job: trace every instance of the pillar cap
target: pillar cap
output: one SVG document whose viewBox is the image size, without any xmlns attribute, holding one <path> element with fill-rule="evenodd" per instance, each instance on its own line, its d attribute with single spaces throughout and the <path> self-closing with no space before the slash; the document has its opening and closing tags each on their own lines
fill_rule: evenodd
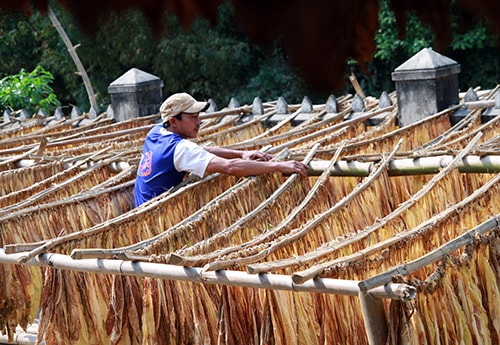
<svg viewBox="0 0 500 345">
<path fill-rule="evenodd" d="M 160 78 L 151 74 L 136 68 L 131 68 L 131 69 L 115 80 L 108 86 L 108 93 L 115 93 L 134 92 L 146 89 L 153 88 L 163 87 L 163 83 Z"/>
<path fill-rule="evenodd" d="M 442 77 L 460 73 L 460 65 L 455 61 L 447 57 L 436 52 L 430 48 L 423 48 L 422 50 L 395 69 L 391 76 L 393 81 L 408 80 L 435 79 Z"/>
</svg>

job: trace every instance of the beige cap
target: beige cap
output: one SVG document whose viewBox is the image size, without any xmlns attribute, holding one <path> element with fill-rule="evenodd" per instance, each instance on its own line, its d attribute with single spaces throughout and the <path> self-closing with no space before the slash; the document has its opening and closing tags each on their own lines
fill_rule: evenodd
<svg viewBox="0 0 500 345">
<path fill-rule="evenodd" d="M 177 115 L 181 113 L 197 113 L 206 110 L 209 106 L 209 102 L 200 102 L 187 93 L 177 93 L 172 95 L 165 100 L 160 107 L 160 112 L 163 124 L 167 122 L 169 118 Z"/>
</svg>

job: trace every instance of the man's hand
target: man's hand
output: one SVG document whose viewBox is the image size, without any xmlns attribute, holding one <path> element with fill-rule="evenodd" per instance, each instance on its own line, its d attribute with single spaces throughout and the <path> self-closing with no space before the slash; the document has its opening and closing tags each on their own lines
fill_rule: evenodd
<svg viewBox="0 0 500 345">
<path fill-rule="evenodd" d="M 308 176 L 307 171 L 308 167 L 304 163 L 297 161 L 292 161 L 294 160 L 290 161 L 279 162 L 280 166 L 279 170 L 283 173 L 297 173 L 303 177 L 304 177 Z"/>
<path fill-rule="evenodd" d="M 242 153 L 241 158 L 245 160 L 257 160 L 268 161 L 272 159 L 272 155 L 257 150 L 254 150 L 250 151 L 242 151 Z"/>
</svg>

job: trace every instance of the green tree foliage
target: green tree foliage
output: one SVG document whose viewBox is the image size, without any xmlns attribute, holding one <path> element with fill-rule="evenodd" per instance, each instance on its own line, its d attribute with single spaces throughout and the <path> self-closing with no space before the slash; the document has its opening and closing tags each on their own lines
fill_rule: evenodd
<svg viewBox="0 0 500 345">
<path fill-rule="evenodd" d="M 373 60 L 368 67 L 369 73 L 361 73 L 355 61 L 350 62 L 351 69 L 355 72 L 364 90 L 369 94 L 377 96 L 383 91 L 392 91 L 394 87 L 391 77 L 391 72 L 401 64 L 423 48 L 432 47 L 435 38 L 431 29 L 423 24 L 414 12 L 409 15 L 404 37 L 400 39 L 393 13 L 389 5 L 389 0 L 380 0 L 379 27 L 376 37 L 377 48 Z M 452 1 L 450 9 L 452 16 L 452 27 L 453 39 L 448 50 L 440 53 L 453 59 L 461 65 L 461 72 L 459 76 L 460 88 L 464 90 L 478 85 L 484 88 L 492 88 L 499 82 L 500 76 L 499 49 L 498 44 L 500 37 L 488 31 L 486 23 L 478 22 L 472 27 L 465 27 L 461 25 L 461 17 L 459 13 L 454 13 L 454 1 Z"/>
<path fill-rule="evenodd" d="M 54 3 L 52 7 L 63 27 L 73 44 L 78 47 L 76 51 L 86 69 L 95 91 L 100 108 L 104 110 L 110 101 L 107 88 L 112 81 L 133 67 L 139 68 L 152 73 L 152 61 L 155 54 L 155 42 L 149 26 L 143 15 L 137 11 L 130 11 L 119 15 L 115 13 L 106 16 L 96 17 L 100 24 L 98 32 L 90 34 L 84 32 L 77 26 L 76 22 L 69 12 L 63 10 Z M 18 26 L 31 28 L 22 36 L 34 46 L 25 50 L 33 53 L 27 58 L 20 57 L 16 59 L 21 67 L 26 65 L 30 66 L 40 64 L 53 73 L 54 79 L 54 91 L 64 105 L 76 105 L 83 110 L 89 109 L 88 96 L 80 76 L 76 73 L 77 69 L 64 44 L 48 17 L 33 9 L 32 16 L 27 17 L 21 14 L 11 13 L 6 14 L 5 19 L 9 21 L 19 21 Z M 0 30 L 4 30 L 7 40 L 0 44 L 0 54 L 4 51 L 11 51 L 18 55 L 25 51 L 19 48 L 17 42 L 21 33 L 15 28 L 7 32 L 8 27 L 2 26 Z M 16 73 L 20 69 L 14 70 L 7 65 L 7 59 L 1 59 L 0 64 L 0 70 L 3 75 Z"/>
<path fill-rule="evenodd" d="M 315 95 L 310 94 L 306 86 L 297 71 L 293 70 L 291 66 L 288 62 L 282 46 L 278 39 L 270 54 L 260 61 L 260 67 L 257 74 L 252 76 L 248 84 L 247 84 L 236 93 L 237 98 L 249 103 L 256 97 L 260 98 L 264 101 L 269 99 L 275 100 L 279 97 L 283 97 L 290 103 L 299 103 L 306 94 L 313 100 Z M 320 99 L 324 102 L 326 100 Z"/>
<path fill-rule="evenodd" d="M 248 82 L 251 75 L 257 72 L 260 53 L 245 40 L 238 39 L 220 32 L 217 27 L 213 28 L 206 20 L 198 19 L 188 31 L 178 26 L 174 18 L 169 17 L 169 31 L 166 37 L 160 40 L 158 47 L 158 54 L 153 66 L 154 70 L 164 77 L 166 95 L 183 89 L 199 98 L 211 97 L 220 102 L 230 95 L 235 95 L 241 86 Z"/>
<path fill-rule="evenodd" d="M 297 73 L 292 70 L 283 55 L 279 44 L 277 43 L 271 54 L 267 55 L 257 46 L 250 42 L 243 31 L 234 20 L 233 8 L 229 3 L 225 3 L 219 7 L 219 14 L 215 27 L 206 20 L 200 17 L 189 29 L 181 28 L 175 17 L 167 16 L 167 34 L 159 41 L 157 55 L 154 61 L 153 70 L 164 79 L 165 87 L 165 94 L 185 90 L 199 98 L 213 98 L 219 106 L 225 106 L 234 96 L 243 104 L 250 104 L 255 97 L 270 98 L 281 96 L 285 97 L 289 100 L 303 97 L 305 90 Z"/>
<path fill-rule="evenodd" d="M 29 19 L 24 14 L 15 12 L 10 12 L 0 9 L 0 36 L 2 40 L 0 44 L 0 77 L 16 74 L 22 69 L 31 70 L 35 68 L 40 58 L 40 43 L 36 37 L 36 30 Z"/>
<path fill-rule="evenodd" d="M 50 85 L 53 80 L 52 74 L 39 65 L 31 72 L 26 72 L 23 68 L 18 74 L 6 76 L 0 80 L 0 107 L 3 111 L 7 109 L 14 110 L 25 109 L 31 114 L 35 113 L 37 110 L 42 109 L 48 113 L 54 110 L 60 103 L 53 91 Z"/>
<path fill-rule="evenodd" d="M 0 75 L 4 76 L 18 73 L 20 69 L 33 70 L 37 65 L 41 65 L 52 74 L 54 79 L 52 84 L 54 91 L 61 103 L 67 105 L 83 105 L 88 108 L 88 99 L 81 79 L 76 73 L 76 68 L 64 44 L 49 19 L 35 9 L 29 17 L 22 13 L 12 13 L 6 12 L 0 13 L 0 29 L 3 39 L 0 45 L 0 52 L 4 58 L 0 59 Z M 57 11 L 58 16 L 64 28 L 73 41 L 78 44 L 83 36 L 79 30 L 73 23 L 68 13 Z M 14 28 L 11 21 L 16 21 Z"/>
<path fill-rule="evenodd" d="M 198 18 L 190 28 L 182 28 L 175 18 L 165 14 L 166 29 L 164 33 L 154 33 L 144 15 L 136 10 L 96 17 L 98 31 L 91 34 L 83 33 L 69 13 L 53 3 L 52 8 L 74 45 L 79 45 L 77 52 L 91 80 L 100 107 L 104 110 L 110 101 L 107 89 L 109 84 L 131 68 L 135 67 L 157 76 L 164 81 L 164 95 L 180 91 L 187 91 L 199 98 L 213 98 L 220 107 L 225 106 L 232 97 L 237 97 L 241 104 L 250 104 L 256 96 L 264 101 L 282 96 L 290 103 L 299 102 L 306 95 L 315 99 L 296 71 L 291 68 L 287 58 L 286 49 L 277 38 L 274 48 L 266 52 L 248 40 L 244 32 L 236 23 L 231 2 L 226 2 L 220 6 L 216 25 L 211 25 L 206 19 Z M 0 32 L 2 39 L 0 46 L 0 77 L 18 73 L 20 69 L 31 70 L 40 64 L 54 75 L 53 89 L 63 105 L 77 105 L 83 110 L 89 109 L 88 97 L 81 79 L 76 73 L 76 68 L 63 43 L 47 17 L 33 10 L 33 16 L 0 11 Z M 387 0 L 380 0 L 380 27 L 376 36 L 377 48 L 373 60 L 367 67 L 369 73 L 362 72 L 355 61 L 349 61 L 346 76 L 354 71 L 366 94 L 377 96 L 382 92 L 395 90 L 390 74 L 394 69 L 422 48 L 431 46 L 434 39 L 432 31 L 423 25 L 414 14 L 410 15 L 404 40 L 398 37 L 395 21 Z M 487 31 L 484 22 L 470 28 L 460 24 L 460 14 L 453 14 L 453 41 L 448 52 L 439 52 L 459 62 L 463 68 L 459 78 L 462 90 L 471 86 L 493 87 L 500 80 L 498 45 L 500 39 Z M 347 81 L 346 92 L 354 92 Z"/>
</svg>

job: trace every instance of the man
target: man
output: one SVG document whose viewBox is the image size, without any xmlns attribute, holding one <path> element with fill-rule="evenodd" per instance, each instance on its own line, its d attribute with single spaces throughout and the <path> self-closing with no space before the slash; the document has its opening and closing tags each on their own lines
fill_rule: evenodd
<svg viewBox="0 0 500 345">
<path fill-rule="evenodd" d="M 270 161 L 271 155 L 255 150 L 251 151 L 233 150 L 220 147 L 202 147 L 187 139 L 196 137 L 200 127 L 199 113 L 206 110 L 209 106 L 209 102 L 199 102 L 187 93 L 178 93 L 172 95 L 164 101 L 160 108 L 162 123 L 153 127 L 147 135 L 145 141 L 141 160 L 138 168 L 134 191 L 136 207 L 168 190 L 183 181 L 186 173 L 190 172 L 200 177 L 216 172 L 228 174 L 240 177 L 263 174 L 278 171 L 284 173 L 297 173 L 303 176 L 307 176 L 307 166 L 301 162 L 293 161 L 274 162 Z"/>
</svg>

